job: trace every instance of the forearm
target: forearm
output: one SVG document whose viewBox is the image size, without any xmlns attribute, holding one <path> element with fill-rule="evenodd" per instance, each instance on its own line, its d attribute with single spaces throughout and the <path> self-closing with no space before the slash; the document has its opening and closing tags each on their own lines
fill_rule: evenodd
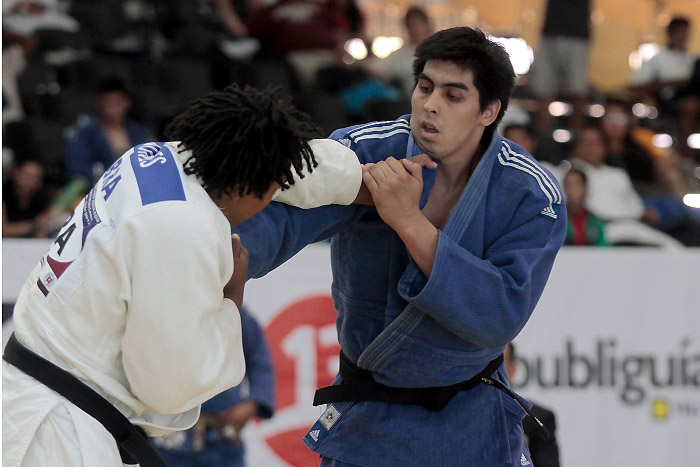
<svg viewBox="0 0 700 467">
<path fill-rule="evenodd" d="M 364 181 L 361 185 L 357 195 L 355 199 L 352 204 L 364 205 L 369 206 L 374 206 L 374 201 L 373 201 L 371 193 L 368 188 Z"/>
<path fill-rule="evenodd" d="M 404 223 L 396 230 L 399 236 L 406 246 L 411 256 L 425 276 L 429 278 L 431 274 L 435 258 L 438 242 L 438 229 L 419 211 L 416 215 L 406 219 Z"/>
</svg>

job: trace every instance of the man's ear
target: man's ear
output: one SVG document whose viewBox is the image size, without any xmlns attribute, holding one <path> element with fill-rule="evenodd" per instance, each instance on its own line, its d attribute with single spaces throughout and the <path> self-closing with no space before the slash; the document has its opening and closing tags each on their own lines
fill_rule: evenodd
<svg viewBox="0 0 700 467">
<path fill-rule="evenodd" d="M 481 122 L 485 127 L 489 125 L 495 121 L 500 111 L 501 107 L 501 103 L 499 99 L 495 99 L 488 104 L 486 109 L 482 113 L 481 118 Z"/>
</svg>

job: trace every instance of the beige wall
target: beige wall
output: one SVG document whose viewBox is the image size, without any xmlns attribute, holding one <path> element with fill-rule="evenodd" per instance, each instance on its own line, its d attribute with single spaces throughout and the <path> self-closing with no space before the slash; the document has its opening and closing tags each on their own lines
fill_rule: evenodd
<svg viewBox="0 0 700 467">
<path fill-rule="evenodd" d="M 700 0 L 591 0 L 594 12 L 592 16 L 593 34 L 591 57 L 590 78 L 592 85 L 605 91 L 613 91 L 621 88 L 628 82 L 632 73 L 628 63 L 629 53 L 645 42 L 665 43 L 664 27 L 673 15 L 680 14 L 688 16 L 693 24 L 689 47 L 694 52 L 700 54 Z M 388 1 L 374 0 L 358 0 L 367 15 L 369 35 L 402 35 L 402 18 L 407 6 L 417 3 L 423 4 L 435 22 L 437 29 L 460 25 L 478 26 L 492 34 L 524 37 L 537 50 L 539 36 L 546 0 L 467 0 L 416 2 L 401 0 Z"/>
</svg>

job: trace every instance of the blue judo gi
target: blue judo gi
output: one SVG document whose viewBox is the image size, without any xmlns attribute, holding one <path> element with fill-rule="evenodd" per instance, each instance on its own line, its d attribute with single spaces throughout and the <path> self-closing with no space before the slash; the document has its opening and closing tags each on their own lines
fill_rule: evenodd
<svg viewBox="0 0 700 467">
<path fill-rule="evenodd" d="M 397 234 L 381 220 L 374 208 L 362 206 L 325 206 L 307 211 L 275 202 L 236 229 L 249 251 L 249 274 L 255 278 L 266 274 L 310 243 L 331 237 L 332 273 L 332 295 L 336 309 L 339 341 L 346 356 L 382 384 L 395 387 L 430 387 L 451 385 L 471 378 L 497 357 L 526 324 L 542 292 L 566 231 L 566 212 L 557 180 L 516 144 L 495 133 L 440 234 L 430 279 L 420 271 Z M 523 466 L 531 463 L 520 423 L 525 413 L 515 400 L 494 387 L 483 384 L 457 394 L 441 411 L 430 411 L 420 406 L 380 402 L 343 402 L 331 404 L 303 439 L 308 447 L 338 465 L 349 464 L 368 466 Z M 377 122 L 335 131 L 330 137 L 353 149 L 362 163 L 417 155 L 425 152 L 412 140 L 408 115 L 392 122 Z M 425 206 L 439 169 L 423 169 L 424 186 L 420 206 Z M 493 377 L 508 384 L 503 365 Z"/>
<path fill-rule="evenodd" d="M 240 312 L 244 356 L 246 364 L 246 379 L 248 383 L 248 390 L 244 392 L 240 385 L 225 391 L 202 404 L 202 415 L 217 415 L 247 400 L 253 400 L 259 404 L 258 417 L 266 419 L 273 415 L 274 407 L 274 372 L 269 349 L 259 323 L 243 308 Z M 168 466 L 175 467 L 241 467 L 245 465 L 243 444 L 220 438 L 218 429 L 214 427 L 206 428 L 203 450 L 195 450 L 193 444 L 194 434 L 192 429 L 172 434 L 162 439 L 155 438 L 156 447 Z"/>
</svg>

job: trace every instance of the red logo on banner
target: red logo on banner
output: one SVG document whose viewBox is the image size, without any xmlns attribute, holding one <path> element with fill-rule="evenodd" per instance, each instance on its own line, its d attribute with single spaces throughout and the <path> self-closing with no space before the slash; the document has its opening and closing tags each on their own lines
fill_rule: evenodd
<svg viewBox="0 0 700 467">
<path fill-rule="evenodd" d="M 296 467 L 318 466 L 320 462 L 319 456 L 307 448 L 301 440 L 316 419 L 307 417 L 319 411 L 312 407 L 313 396 L 316 389 L 330 385 L 337 372 L 340 347 L 338 343 L 335 323 L 336 313 L 330 296 L 323 295 L 305 298 L 290 305 L 280 312 L 267 326 L 266 335 L 269 343 L 277 378 L 276 389 L 276 418 L 285 419 L 284 428 L 265 438 L 266 442 L 277 455 L 289 464 Z"/>
</svg>

